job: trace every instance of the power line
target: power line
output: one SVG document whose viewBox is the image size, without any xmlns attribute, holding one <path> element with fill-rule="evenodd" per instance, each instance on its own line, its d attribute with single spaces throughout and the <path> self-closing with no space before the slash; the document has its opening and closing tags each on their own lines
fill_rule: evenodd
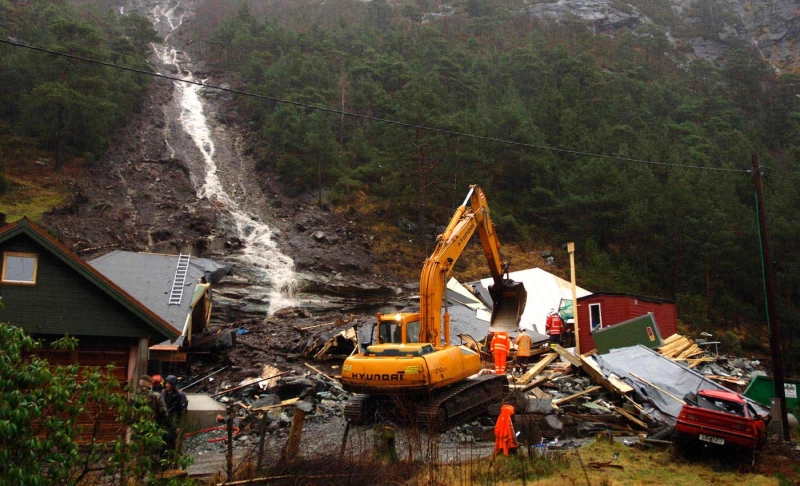
<svg viewBox="0 0 800 486">
<path fill-rule="evenodd" d="M 419 130 L 516 146 L 557 153 L 575 155 L 626 162 L 631 162 L 670 167 L 723 172 L 750 173 L 752 169 L 733 169 L 709 167 L 686 164 L 678 164 L 584 152 L 577 150 L 551 147 L 484 136 L 433 127 L 419 125 L 339 110 L 333 108 L 306 104 L 300 102 L 282 99 L 219 86 L 124 66 L 29 45 L 12 40 L 0 39 L 0 43 L 46 53 L 58 56 L 113 68 L 189 84 L 231 93 L 314 110 L 326 112 Z"/>
</svg>

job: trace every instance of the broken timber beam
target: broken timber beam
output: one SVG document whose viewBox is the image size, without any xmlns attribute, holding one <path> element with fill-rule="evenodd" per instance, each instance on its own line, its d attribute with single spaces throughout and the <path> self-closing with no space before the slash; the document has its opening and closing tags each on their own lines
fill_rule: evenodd
<svg viewBox="0 0 800 486">
<path fill-rule="evenodd" d="M 541 384 L 551 380 L 553 378 L 549 376 L 541 376 L 525 384 L 510 384 L 509 388 L 516 391 L 524 392 Z"/>
<path fill-rule="evenodd" d="M 614 409 L 615 411 L 629 420 L 640 427 L 646 430 L 649 428 L 645 423 L 641 421 L 636 418 L 626 410 L 623 408 L 615 405 Z"/>
<path fill-rule="evenodd" d="M 574 367 L 581 367 L 582 364 L 580 358 L 574 354 L 557 344 L 554 344 L 550 347 L 561 356 L 571 363 Z"/>
<path fill-rule="evenodd" d="M 308 363 L 304 363 L 305 365 L 313 371 L 323 376 L 329 380 L 333 382 L 337 382 L 339 381 L 335 379 Z"/>
<path fill-rule="evenodd" d="M 552 401 L 553 405 L 558 405 L 566 402 L 578 397 L 598 390 L 604 387 L 601 386 L 593 386 L 575 394 L 559 399 Z"/>
<path fill-rule="evenodd" d="M 581 363 L 581 369 L 585 372 L 597 383 L 598 383 L 612 393 L 619 394 L 624 396 L 633 391 L 633 388 L 621 380 L 614 378 L 607 378 L 592 359 L 588 357 L 579 356 Z"/>
<path fill-rule="evenodd" d="M 532 379 L 542 371 L 553 361 L 558 357 L 557 353 L 553 352 L 546 355 L 523 375 L 524 376 L 520 377 L 519 384 L 524 385 L 528 383 Z"/>
<path fill-rule="evenodd" d="M 675 396 L 663 389 L 650 382 L 639 376 L 631 372 L 629 374 L 633 377 L 637 379 L 667 395 L 680 403 L 685 405 L 685 401 Z"/>
<path fill-rule="evenodd" d="M 278 404 L 269 405 L 256 408 L 251 408 L 247 410 L 254 411 L 263 411 L 278 408 L 284 407 L 295 403 L 300 400 L 297 396 L 293 398 L 287 399 Z"/>
</svg>

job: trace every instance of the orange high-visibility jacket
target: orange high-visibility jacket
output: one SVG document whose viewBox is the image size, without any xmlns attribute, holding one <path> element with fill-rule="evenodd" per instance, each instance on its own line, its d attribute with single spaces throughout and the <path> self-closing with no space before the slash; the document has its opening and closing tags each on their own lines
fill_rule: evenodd
<svg viewBox="0 0 800 486">
<path fill-rule="evenodd" d="M 520 332 L 514 341 L 517 346 L 517 357 L 530 357 L 531 351 L 531 338 L 528 334 L 524 332 Z"/>
<path fill-rule="evenodd" d="M 492 352 L 508 352 L 510 348 L 510 340 L 508 334 L 504 332 L 495 333 L 490 345 Z"/>
</svg>

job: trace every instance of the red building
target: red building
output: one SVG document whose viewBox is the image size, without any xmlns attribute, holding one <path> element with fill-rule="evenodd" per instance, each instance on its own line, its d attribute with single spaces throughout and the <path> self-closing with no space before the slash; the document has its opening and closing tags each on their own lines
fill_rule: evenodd
<svg viewBox="0 0 800 486">
<path fill-rule="evenodd" d="M 595 350 L 596 346 L 590 333 L 594 330 L 609 327 L 652 312 L 662 338 L 665 339 L 677 332 L 677 324 L 676 307 L 674 302 L 663 299 L 626 294 L 610 293 L 595 293 L 578 299 L 578 306 L 577 311 L 579 328 L 580 350 L 581 354 Z"/>
</svg>

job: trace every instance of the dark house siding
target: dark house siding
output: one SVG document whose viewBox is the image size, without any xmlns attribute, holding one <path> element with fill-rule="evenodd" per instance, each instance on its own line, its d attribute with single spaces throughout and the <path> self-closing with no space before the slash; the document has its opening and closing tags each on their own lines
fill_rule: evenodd
<svg viewBox="0 0 800 486">
<path fill-rule="evenodd" d="M 578 299 L 578 315 L 580 347 L 580 352 L 585 353 L 595 350 L 596 346 L 591 336 L 590 317 L 590 304 L 601 304 L 602 327 L 608 327 L 652 312 L 661 335 L 665 339 L 677 332 L 677 323 L 676 308 L 674 302 L 656 298 L 624 294 L 610 294 L 597 293 Z"/>
<path fill-rule="evenodd" d="M 180 332 L 105 277 L 27 218 L 0 228 L 0 265 L 4 264 L 3 255 L 7 252 L 35 254 L 37 259 L 34 284 L 22 284 L 11 282 L 0 282 L 0 292 L 4 308 L 0 310 L 0 319 L 20 328 L 45 343 L 45 348 L 36 352 L 53 364 L 77 364 L 83 367 L 104 367 L 114 365 L 114 377 L 125 386 L 147 369 L 149 343 L 178 338 Z M 118 437 L 124 431 L 114 415 L 92 405 L 88 415 L 79 419 L 93 435 L 97 425 L 97 439 L 106 440 Z M 78 347 L 73 351 L 51 351 L 46 346 L 46 342 L 63 337 L 66 333 L 78 339 Z M 79 440 L 90 440 L 92 435 L 85 435 Z M 27 274 L 15 275 L 11 278 L 28 277 Z"/>
<path fill-rule="evenodd" d="M 0 246 L 0 250 L 37 254 L 38 260 L 36 285 L 0 285 L 0 292 L 4 302 L 3 319 L 31 334 L 79 335 L 117 337 L 150 337 L 148 326 L 101 290 L 53 255 L 47 252 L 27 235 L 21 235 L 7 244 Z"/>
</svg>

